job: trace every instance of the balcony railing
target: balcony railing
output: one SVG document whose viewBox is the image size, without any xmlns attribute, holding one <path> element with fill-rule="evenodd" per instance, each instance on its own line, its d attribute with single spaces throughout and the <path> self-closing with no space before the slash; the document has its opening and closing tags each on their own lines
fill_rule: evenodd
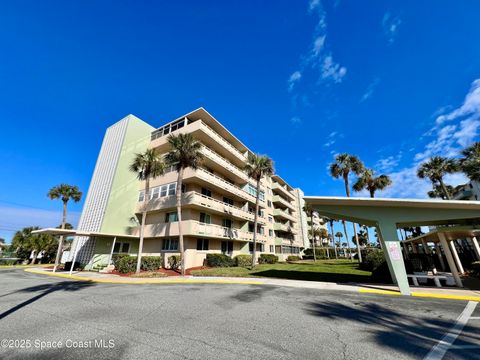
<svg viewBox="0 0 480 360">
<path fill-rule="evenodd" d="M 221 165 L 226 169 L 230 171 L 242 179 L 246 182 L 250 181 L 247 175 L 247 174 L 238 167 L 225 158 L 206 146 L 202 146 L 202 151 L 206 157 Z"/>
<path fill-rule="evenodd" d="M 295 199 L 295 195 L 292 193 L 282 185 L 276 182 L 273 182 L 272 186 L 272 190 L 280 190 L 282 193 L 283 194 L 287 196 L 291 199 L 293 200 Z"/>
<path fill-rule="evenodd" d="M 275 195 L 273 198 L 273 202 L 276 203 L 280 203 L 287 207 L 288 207 L 293 210 L 295 209 L 293 204 L 292 204 L 280 196 L 279 195 Z"/>
<path fill-rule="evenodd" d="M 218 142 L 222 143 L 224 146 L 228 148 L 241 159 L 244 160 L 246 159 L 246 156 L 242 153 L 230 143 L 214 130 L 206 124 L 203 121 L 199 120 L 202 125 L 206 128 L 208 129 L 208 130 L 214 138 L 216 138 Z"/>
<path fill-rule="evenodd" d="M 225 227 L 217 225 L 204 223 L 194 220 L 185 220 L 181 222 L 182 224 L 182 231 L 184 235 L 188 236 L 222 238 L 220 239 L 243 241 L 253 241 L 253 233 L 244 231 L 239 229 Z M 165 237 L 178 236 L 178 222 L 173 222 L 167 223 L 150 224 L 145 226 L 145 237 Z M 267 240 L 266 236 L 257 233 L 257 241 L 262 242 L 266 242 Z M 133 235 L 138 235 L 139 229 L 138 227 L 133 230 Z"/>
<path fill-rule="evenodd" d="M 285 219 L 295 222 L 298 220 L 292 215 L 281 209 L 274 209 L 273 215 L 275 216 L 282 217 Z"/>
<path fill-rule="evenodd" d="M 287 232 L 295 234 L 296 232 L 296 230 L 292 227 L 289 225 L 284 224 L 280 223 L 276 222 L 278 223 L 274 223 L 274 230 L 279 231 Z"/>
</svg>

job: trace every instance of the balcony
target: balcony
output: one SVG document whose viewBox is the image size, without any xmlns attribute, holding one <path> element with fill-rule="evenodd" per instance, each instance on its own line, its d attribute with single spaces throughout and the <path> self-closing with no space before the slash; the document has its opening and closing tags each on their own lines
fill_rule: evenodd
<svg viewBox="0 0 480 360">
<path fill-rule="evenodd" d="M 279 195 L 275 195 L 272 200 L 273 202 L 274 203 L 279 204 L 284 207 L 287 207 L 293 210 L 295 210 L 295 209 L 294 205 L 289 202 L 280 196 Z"/>
<path fill-rule="evenodd" d="M 291 233 L 296 234 L 296 232 L 292 226 L 284 224 L 277 222 L 275 223 L 274 224 L 274 229 L 275 231 L 279 231 Z"/>
<path fill-rule="evenodd" d="M 249 182 L 249 178 L 245 172 L 225 158 L 213 150 L 205 146 L 202 147 L 202 152 L 206 158 L 208 158 L 218 164 L 223 168 L 229 171 L 234 174 L 238 178 L 245 182 Z"/>
<path fill-rule="evenodd" d="M 202 210 L 209 209 L 207 210 L 224 216 L 230 216 L 241 220 L 253 222 L 254 220 L 254 213 L 250 212 L 246 209 L 231 205 L 224 202 L 193 191 L 182 194 L 182 207 L 196 207 Z M 176 206 L 176 195 L 155 199 L 150 201 L 147 207 L 148 212 L 163 210 L 174 209 Z M 136 212 L 138 213 L 142 212 L 143 207 L 143 203 L 137 203 Z M 259 222 L 263 224 L 266 223 L 259 217 Z"/>
<path fill-rule="evenodd" d="M 184 236 L 219 238 L 229 240 L 245 241 L 248 242 L 253 241 L 253 233 L 244 231 L 237 229 L 229 228 L 217 225 L 201 223 L 195 220 L 184 220 L 182 223 L 182 229 Z M 179 235 L 178 230 L 178 222 L 172 222 L 170 223 L 166 223 L 150 224 L 145 226 L 145 238 L 160 237 L 175 237 Z M 257 241 L 262 242 L 266 242 L 267 240 L 266 236 L 257 233 Z M 138 227 L 133 230 L 132 235 L 139 235 L 139 229 Z"/>
<path fill-rule="evenodd" d="M 235 160 L 240 165 L 246 162 L 246 156 L 210 127 L 200 120 L 193 121 L 193 122 L 172 132 L 173 134 L 190 133 L 194 134 L 195 138 L 200 141 L 205 142 L 205 140 L 211 139 L 217 146 L 217 150 L 222 152 L 227 151 Z M 152 148 L 156 148 L 161 152 L 167 152 L 170 147 L 167 140 L 168 136 L 166 135 L 156 137 L 152 137 L 151 146 Z"/>
<path fill-rule="evenodd" d="M 295 200 L 295 195 L 291 192 L 284 186 L 276 182 L 273 182 L 272 185 L 272 190 L 277 193 L 280 193 L 292 200 Z"/>
<path fill-rule="evenodd" d="M 273 215 L 276 217 L 280 217 L 286 220 L 289 220 L 293 222 L 297 222 L 297 219 L 293 216 L 285 211 L 277 208 L 278 209 L 274 209 Z"/>
</svg>

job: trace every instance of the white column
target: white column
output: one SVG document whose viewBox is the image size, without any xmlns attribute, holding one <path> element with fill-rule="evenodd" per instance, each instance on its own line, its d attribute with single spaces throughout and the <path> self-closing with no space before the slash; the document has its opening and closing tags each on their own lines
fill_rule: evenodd
<svg viewBox="0 0 480 360">
<path fill-rule="evenodd" d="M 437 233 L 438 237 L 445 254 L 447 261 L 453 276 L 458 287 L 463 287 L 463 285 L 455 264 L 450 248 L 445 237 L 444 233 Z"/>
<path fill-rule="evenodd" d="M 480 260 L 480 247 L 478 241 L 476 237 L 472 237 L 471 240 L 473 245 L 474 251 L 478 260 Z"/>
<path fill-rule="evenodd" d="M 116 242 L 116 235 L 113 240 L 112 246 L 111 248 L 110 255 L 109 253 L 108 265 L 111 265 L 111 262 L 113 254 L 114 249 Z"/>
<path fill-rule="evenodd" d="M 457 267 L 460 273 L 464 273 L 464 269 L 461 262 L 456 249 L 454 240 L 452 241 L 450 241 L 451 251 L 457 265 Z"/>
<path fill-rule="evenodd" d="M 440 263 L 440 266 L 443 272 L 446 268 L 444 262 L 440 246 L 437 242 L 435 245 L 437 255 Z"/>
</svg>

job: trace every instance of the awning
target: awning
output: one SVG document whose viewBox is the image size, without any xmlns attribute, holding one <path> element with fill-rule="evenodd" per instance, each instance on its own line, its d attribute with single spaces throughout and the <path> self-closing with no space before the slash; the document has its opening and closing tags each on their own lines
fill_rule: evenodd
<svg viewBox="0 0 480 360">
<path fill-rule="evenodd" d="M 72 229 L 50 228 L 41 229 L 32 231 L 32 233 L 37 234 L 47 234 L 61 236 L 59 235 L 70 236 L 76 236 L 99 237 L 110 237 L 127 238 L 131 238 L 138 239 L 139 236 L 123 234 L 108 233 L 94 232 L 85 231 Z"/>
</svg>

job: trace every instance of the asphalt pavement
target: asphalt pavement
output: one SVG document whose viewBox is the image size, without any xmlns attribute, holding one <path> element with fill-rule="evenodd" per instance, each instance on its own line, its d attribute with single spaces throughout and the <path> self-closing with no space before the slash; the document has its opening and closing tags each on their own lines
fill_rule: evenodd
<svg viewBox="0 0 480 360">
<path fill-rule="evenodd" d="M 263 285 L 201 284 L 106 284 L 42 276 L 25 272 L 21 269 L 0 269 L 0 359 L 288 359 L 423 359 L 443 345 L 443 359 L 480 359 L 480 307 L 473 302 L 408 297 L 329 290 L 309 289 Z"/>
</svg>

